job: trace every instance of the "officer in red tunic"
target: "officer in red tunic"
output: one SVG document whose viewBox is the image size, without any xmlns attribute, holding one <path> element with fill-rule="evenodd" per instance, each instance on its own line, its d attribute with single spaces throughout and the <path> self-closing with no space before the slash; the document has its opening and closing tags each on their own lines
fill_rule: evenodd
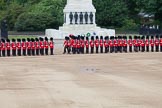
<svg viewBox="0 0 162 108">
<path fill-rule="evenodd" d="M 156 52 L 159 52 L 159 36 L 157 35 L 155 40 L 155 44 Z"/>
<path fill-rule="evenodd" d="M 94 40 L 94 36 L 92 36 L 91 39 L 90 44 L 91 50 L 91 54 L 95 53 L 94 52 L 94 47 L 95 43 Z"/>
<path fill-rule="evenodd" d="M 31 42 L 31 52 L 32 56 L 35 56 L 35 41 L 32 37 Z"/>
<path fill-rule="evenodd" d="M 23 56 L 26 56 L 26 40 L 24 39 L 22 39 L 22 45 L 21 43 L 22 47 L 22 52 Z"/>
<path fill-rule="evenodd" d="M 19 39 L 17 39 L 16 48 L 17 46 L 17 55 L 20 56 L 21 56 L 21 40 Z"/>
<path fill-rule="evenodd" d="M 6 46 L 7 54 L 7 56 L 10 56 L 10 47 L 11 49 L 10 40 L 8 38 L 5 46 Z"/>
<path fill-rule="evenodd" d="M 104 46 L 103 36 L 100 36 L 100 43 L 99 41 L 100 45 L 100 53 L 103 53 L 103 44 Z"/>
<path fill-rule="evenodd" d="M 44 44 L 45 51 L 45 55 L 48 55 L 48 39 L 49 38 L 45 37 Z"/>
<path fill-rule="evenodd" d="M 95 45 L 96 49 L 96 53 L 98 53 L 99 45 L 99 40 L 98 36 L 96 36 Z"/>
<path fill-rule="evenodd" d="M 38 56 L 40 54 L 40 50 L 39 39 L 37 38 L 35 38 L 35 43 L 36 55 Z"/>
<path fill-rule="evenodd" d="M 89 52 L 89 39 L 90 38 L 86 37 L 85 44 L 86 50 L 86 54 L 90 53 Z"/>
<path fill-rule="evenodd" d="M 1 39 L 1 46 L 2 56 L 5 57 L 6 56 L 5 53 L 5 40 L 3 39 Z"/>
<path fill-rule="evenodd" d="M 108 53 L 108 37 L 107 35 L 104 39 L 104 43 L 105 53 Z"/>
<path fill-rule="evenodd" d="M 51 36 L 49 44 L 50 48 L 50 55 L 54 55 L 54 42 L 52 37 Z"/>
<path fill-rule="evenodd" d="M 149 36 L 146 36 L 145 44 L 146 46 L 146 52 L 149 52 Z"/>
<path fill-rule="evenodd" d="M 128 44 L 129 48 L 129 52 L 132 52 L 132 44 L 133 46 L 132 36 L 129 36 Z"/>
<path fill-rule="evenodd" d="M 16 56 L 16 40 L 14 39 L 12 39 L 11 48 L 12 46 L 12 56 Z"/>
<path fill-rule="evenodd" d="M 26 46 L 27 48 L 27 55 L 30 56 L 31 56 L 31 43 L 29 38 L 27 38 Z"/>
<path fill-rule="evenodd" d="M 154 44 L 155 46 L 154 42 L 154 38 L 155 37 L 151 36 L 150 44 L 151 48 L 151 52 L 154 52 Z"/>
<path fill-rule="evenodd" d="M 84 42 L 84 36 L 81 36 L 80 45 L 81 43 L 81 53 L 84 54 L 84 45 L 85 47 Z"/>
<path fill-rule="evenodd" d="M 162 34 L 160 37 L 160 52 L 162 52 Z"/>
</svg>

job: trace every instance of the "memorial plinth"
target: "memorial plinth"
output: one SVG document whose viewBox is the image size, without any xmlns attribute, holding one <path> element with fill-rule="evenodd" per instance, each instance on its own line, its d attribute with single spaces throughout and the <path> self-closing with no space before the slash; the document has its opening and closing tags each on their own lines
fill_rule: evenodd
<svg viewBox="0 0 162 108">
<path fill-rule="evenodd" d="M 56 39 L 61 39 L 70 34 L 79 35 L 87 35 L 85 34 L 90 33 L 92 35 L 97 34 L 95 35 L 110 36 L 115 35 L 115 30 L 107 29 L 103 29 L 99 27 L 96 26 L 96 21 L 95 17 L 96 13 L 96 10 L 92 3 L 92 0 L 67 0 L 67 3 L 63 11 L 64 13 L 64 23 L 62 27 L 59 27 L 59 30 L 47 29 L 46 32 L 46 36 L 51 36 L 51 34 L 53 34 L 52 37 L 54 37 Z"/>
</svg>

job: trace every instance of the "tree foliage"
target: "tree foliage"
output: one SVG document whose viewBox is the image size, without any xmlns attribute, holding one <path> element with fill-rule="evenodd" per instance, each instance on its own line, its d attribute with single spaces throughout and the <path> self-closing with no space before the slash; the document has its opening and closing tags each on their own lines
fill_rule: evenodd
<svg viewBox="0 0 162 108">
<path fill-rule="evenodd" d="M 0 0 L 0 20 L 5 19 L 7 19 L 9 27 L 9 30 L 28 31 L 44 31 L 44 29 L 49 28 L 57 28 L 61 25 L 63 24 L 63 9 L 66 3 L 66 0 Z M 97 11 L 96 16 L 96 20 L 98 25 L 103 27 L 110 28 L 134 29 L 137 28 L 140 23 L 140 18 L 139 20 L 138 14 L 139 12 L 143 12 L 156 15 L 155 16 L 155 22 L 161 24 L 162 20 L 162 0 L 93 0 L 93 4 L 95 5 Z"/>
</svg>

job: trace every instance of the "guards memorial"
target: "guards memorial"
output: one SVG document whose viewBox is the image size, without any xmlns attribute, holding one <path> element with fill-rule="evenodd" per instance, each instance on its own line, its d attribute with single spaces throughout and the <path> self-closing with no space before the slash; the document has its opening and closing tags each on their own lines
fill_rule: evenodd
<svg viewBox="0 0 162 108">
<path fill-rule="evenodd" d="M 115 36 L 115 30 L 113 29 L 107 29 L 101 28 L 96 25 L 96 19 L 95 14 L 96 16 L 96 10 L 92 3 L 92 0 L 67 0 L 67 3 L 63 11 L 64 13 L 64 23 L 62 27 L 59 27 L 59 30 L 53 29 L 46 29 L 45 33 L 47 37 L 54 37 L 54 39 L 63 39 L 66 37 L 64 36 L 69 36 L 70 34 L 77 35 L 85 35 L 90 34 L 92 36 L 98 35 L 99 36 Z"/>
</svg>

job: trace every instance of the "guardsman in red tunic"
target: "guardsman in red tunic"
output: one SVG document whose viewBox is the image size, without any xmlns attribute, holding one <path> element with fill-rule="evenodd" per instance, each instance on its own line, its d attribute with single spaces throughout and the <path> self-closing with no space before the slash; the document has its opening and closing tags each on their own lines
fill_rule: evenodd
<svg viewBox="0 0 162 108">
<path fill-rule="evenodd" d="M 84 45 L 85 47 L 84 42 L 84 36 L 81 36 L 80 45 L 81 43 L 81 53 L 84 54 Z"/>
<path fill-rule="evenodd" d="M 159 36 L 157 34 L 155 41 L 156 52 L 159 52 Z"/>
<path fill-rule="evenodd" d="M 35 55 L 35 41 L 32 37 L 31 42 L 31 53 L 34 57 Z"/>
<path fill-rule="evenodd" d="M 134 46 L 134 51 L 137 52 L 138 52 L 138 45 L 137 36 L 134 36 L 133 44 Z"/>
<path fill-rule="evenodd" d="M 12 46 L 12 56 L 16 56 L 16 40 L 14 39 L 12 39 L 11 48 Z"/>
<path fill-rule="evenodd" d="M 48 45 L 49 47 L 48 43 L 48 39 L 49 38 L 45 37 L 44 43 L 45 55 L 48 55 Z"/>
<path fill-rule="evenodd" d="M 54 55 L 54 42 L 52 37 L 51 36 L 49 44 L 50 48 L 50 55 Z"/>
<path fill-rule="evenodd" d="M 64 55 L 67 51 L 68 53 L 68 37 L 66 35 L 64 42 L 64 53 L 63 53 Z"/>
<path fill-rule="evenodd" d="M 162 34 L 160 37 L 160 52 L 162 52 Z"/>
<path fill-rule="evenodd" d="M 100 52 L 103 53 L 103 44 L 104 46 L 103 36 L 100 36 L 100 43 L 99 41 L 100 45 Z"/>
<path fill-rule="evenodd" d="M 39 43 L 40 47 L 39 45 L 40 49 L 40 55 L 44 55 L 44 47 L 43 38 L 39 38 Z"/>
<path fill-rule="evenodd" d="M 125 36 L 123 36 L 123 51 L 127 53 L 127 37 Z"/>
<path fill-rule="evenodd" d="M 6 56 L 5 53 L 5 40 L 3 39 L 1 39 L 1 46 L 2 56 L 5 57 Z"/>
<path fill-rule="evenodd" d="M 86 54 L 90 53 L 89 52 L 89 39 L 90 38 L 86 37 L 85 44 L 86 50 Z"/>
<path fill-rule="evenodd" d="M 122 53 L 122 46 L 123 48 L 122 43 L 122 37 L 120 36 L 118 36 L 118 42 L 117 40 L 118 46 L 117 44 L 118 48 L 117 48 L 120 53 Z"/>
<path fill-rule="evenodd" d="M 133 41 L 132 40 L 132 36 L 129 36 L 128 44 L 129 46 L 129 52 L 132 52 Z"/>
<path fill-rule="evenodd" d="M 26 46 L 27 48 L 27 55 L 30 56 L 31 56 L 31 43 L 29 38 L 27 38 Z"/>
<path fill-rule="evenodd" d="M 117 37 L 115 37 L 115 39 L 113 40 L 114 46 L 114 50 L 116 54 L 118 50 L 118 44 Z"/>
<path fill-rule="evenodd" d="M 7 54 L 7 56 L 10 56 L 10 48 L 11 50 L 10 40 L 8 38 L 5 46 L 6 46 Z"/>
<path fill-rule="evenodd" d="M 151 36 L 150 44 L 151 48 L 151 52 L 154 52 L 154 36 Z"/>
<path fill-rule="evenodd" d="M 108 53 L 108 37 L 107 35 L 104 39 L 104 41 L 105 53 Z"/>
<path fill-rule="evenodd" d="M 149 52 L 149 36 L 146 36 L 145 44 L 146 46 L 146 52 Z"/>
<path fill-rule="evenodd" d="M 141 39 L 139 35 L 137 38 L 138 45 L 137 43 L 137 45 L 139 52 L 141 49 L 141 45 L 140 47 L 141 43 Z"/>
<path fill-rule="evenodd" d="M 144 52 L 145 50 L 145 40 L 143 35 L 141 38 L 141 43 L 140 44 L 141 48 L 141 52 Z"/>
<path fill-rule="evenodd" d="M 40 51 L 39 39 L 37 38 L 35 38 L 35 44 L 36 54 L 37 56 L 41 53 L 40 52 L 39 49 Z"/>
<path fill-rule="evenodd" d="M 96 53 L 98 53 L 99 45 L 99 40 L 98 36 L 96 36 L 95 45 L 96 49 Z"/>
<path fill-rule="evenodd" d="M 110 53 L 113 53 L 114 49 L 114 46 L 113 41 L 114 37 L 112 36 L 111 35 L 109 42 L 108 41 L 110 48 Z"/>
<path fill-rule="evenodd" d="M 20 56 L 21 56 L 21 40 L 19 39 L 17 39 L 16 48 L 17 46 L 17 55 Z"/>
<path fill-rule="evenodd" d="M 94 36 L 92 36 L 91 39 L 90 44 L 91 50 L 91 54 L 95 53 L 94 52 L 94 44 L 95 44 L 94 40 Z"/>
<path fill-rule="evenodd" d="M 74 46 L 75 42 L 74 44 L 75 40 L 75 36 L 70 36 L 70 42 L 72 49 L 72 53 L 75 54 L 75 44 Z"/>
<path fill-rule="evenodd" d="M 22 52 L 23 56 L 26 56 L 26 40 L 24 39 L 22 39 L 22 45 L 21 43 L 22 47 Z"/>
</svg>

